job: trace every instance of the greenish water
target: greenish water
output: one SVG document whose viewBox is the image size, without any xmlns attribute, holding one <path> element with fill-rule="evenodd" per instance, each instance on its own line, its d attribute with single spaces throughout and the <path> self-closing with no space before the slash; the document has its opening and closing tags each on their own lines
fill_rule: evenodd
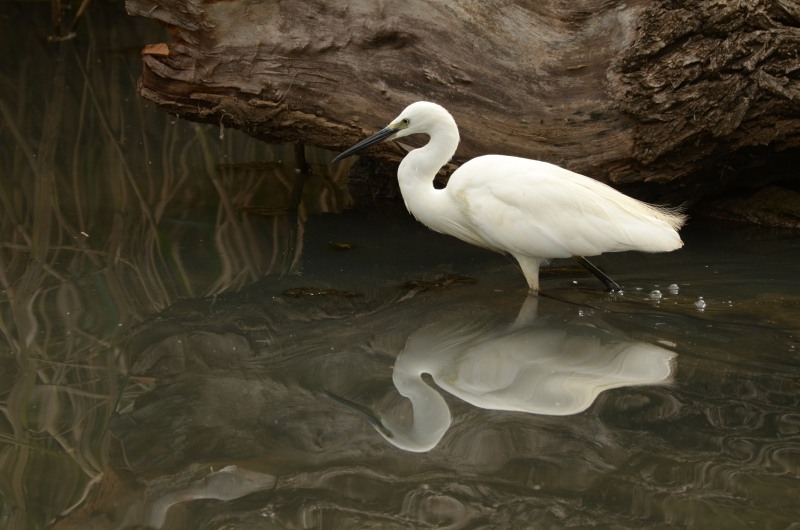
<svg viewBox="0 0 800 530">
<path fill-rule="evenodd" d="M 0 91 L 0 526 L 6 528 L 583 528 L 800 528 L 800 283 L 796 280 L 800 240 L 793 234 L 693 220 L 684 232 L 685 249 L 665 255 L 613 254 L 595 260 L 625 289 L 622 296 L 603 293 L 597 280 L 561 262 L 543 276 L 543 293 L 536 304 L 527 299 L 524 278 L 511 261 L 429 231 L 412 220 L 399 204 L 351 210 L 344 168 L 327 165 L 333 154 L 294 146 L 265 146 L 232 131 L 183 122 L 148 105 L 135 94 L 139 48 L 164 38 L 156 27 L 120 16 L 117 5 L 92 8 L 75 41 L 47 45 L 46 10 L 4 3 L 4 27 L 24 16 L 37 23 L 4 33 Z M 296 171 L 299 157 L 311 164 L 309 173 Z"/>
</svg>

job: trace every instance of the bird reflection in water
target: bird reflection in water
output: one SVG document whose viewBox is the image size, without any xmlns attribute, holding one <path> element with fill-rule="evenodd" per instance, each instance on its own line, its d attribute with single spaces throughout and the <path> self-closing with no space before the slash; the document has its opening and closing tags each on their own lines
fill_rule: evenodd
<svg viewBox="0 0 800 530">
<path fill-rule="evenodd" d="M 452 419 L 448 405 L 440 393 L 423 380 L 423 374 L 429 374 L 437 386 L 478 408 L 556 416 L 572 415 L 585 411 L 604 390 L 629 386 L 662 384 L 670 381 L 674 365 L 675 353 L 654 345 L 636 341 L 620 333 L 602 329 L 587 322 L 553 323 L 537 321 L 538 298 L 528 296 L 513 324 L 500 326 L 475 320 L 443 321 L 424 326 L 411 335 L 395 362 L 392 379 L 397 391 L 410 401 L 414 417 L 410 423 L 389 415 L 379 416 L 362 406 L 326 391 L 327 395 L 363 415 L 390 444 L 407 451 L 425 452 L 435 448 L 450 426 Z"/>
</svg>

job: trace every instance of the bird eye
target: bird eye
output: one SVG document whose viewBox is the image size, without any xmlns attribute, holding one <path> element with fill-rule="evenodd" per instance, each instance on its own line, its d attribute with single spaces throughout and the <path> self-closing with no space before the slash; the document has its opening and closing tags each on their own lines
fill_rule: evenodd
<svg viewBox="0 0 800 530">
<path fill-rule="evenodd" d="M 400 123 L 404 126 L 407 127 L 410 123 L 409 119 L 407 118 L 403 118 Z"/>
</svg>

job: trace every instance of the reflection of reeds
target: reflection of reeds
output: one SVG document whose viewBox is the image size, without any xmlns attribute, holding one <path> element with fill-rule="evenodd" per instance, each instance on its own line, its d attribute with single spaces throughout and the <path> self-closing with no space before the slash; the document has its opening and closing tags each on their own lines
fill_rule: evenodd
<svg viewBox="0 0 800 530">
<path fill-rule="evenodd" d="M 56 42 L 73 39 L 77 36 L 75 30 L 79 21 L 90 5 L 91 0 L 82 0 L 78 8 L 75 13 L 71 18 L 71 22 L 65 26 L 62 14 L 64 7 L 61 0 L 50 0 L 51 7 L 52 33 L 48 35 L 48 42 Z"/>
<path fill-rule="evenodd" d="M 320 178 L 295 175 L 292 148 L 269 150 L 257 142 L 229 133 L 221 141 L 213 128 L 185 123 L 149 108 L 134 92 L 139 60 L 121 53 L 109 54 L 104 49 L 120 49 L 127 40 L 134 43 L 133 54 L 144 41 L 123 13 L 89 10 L 85 36 L 49 47 L 30 30 L 2 36 L 7 55 L 19 58 L 19 64 L 0 73 L 0 311 L 0 500 L 0 526 L 8 528 L 39 527 L 78 504 L 102 476 L 107 460 L 107 422 L 114 410 L 124 405 L 135 388 L 123 386 L 116 344 L 119 331 L 163 308 L 182 296 L 202 296 L 239 288 L 267 273 L 284 274 L 297 271 L 302 248 L 302 225 L 308 213 L 341 209 L 348 199 L 337 183 L 343 174 Z M 239 171 L 218 164 L 267 159 L 265 167 Z M 115 32 L 98 33 L 92 22 Z M 47 18 L 40 11 L 34 19 L 45 25 Z M 329 191 L 313 196 L 308 189 Z M 19 14 L 19 20 L 31 18 L 28 12 Z"/>
</svg>

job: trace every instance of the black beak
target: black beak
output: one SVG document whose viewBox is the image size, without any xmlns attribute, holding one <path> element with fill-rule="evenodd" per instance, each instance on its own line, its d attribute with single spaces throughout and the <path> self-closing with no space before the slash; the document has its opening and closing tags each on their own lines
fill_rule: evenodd
<svg viewBox="0 0 800 530">
<path fill-rule="evenodd" d="M 389 139 L 397 133 L 397 129 L 388 127 L 386 127 L 368 138 L 358 143 L 336 156 L 332 161 L 332 164 L 354 154 L 376 143 Z"/>
</svg>

